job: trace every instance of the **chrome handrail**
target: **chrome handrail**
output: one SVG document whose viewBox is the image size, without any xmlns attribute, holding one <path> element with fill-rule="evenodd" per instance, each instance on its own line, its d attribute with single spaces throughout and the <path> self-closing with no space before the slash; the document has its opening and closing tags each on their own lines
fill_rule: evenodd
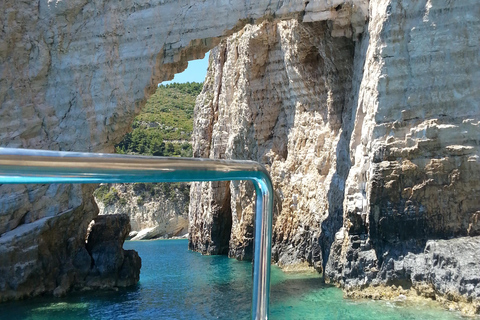
<svg viewBox="0 0 480 320">
<path fill-rule="evenodd" d="M 32 150 L 27 149 L 0 148 L 0 184 L 43 183 L 109 183 L 132 182 L 170 182 L 248 180 L 253 182 L 256 190 L 256 213 L 255 218 L 254 261 L 252 310 L 252 319 L 267 319 L 269 310 L 270 273 L 272 226 L 273 198 L 273 186 L 268 173 L 263 166 L 256 162 L 250 161 L 152 157 L 124 155 Z"/>
</svg>

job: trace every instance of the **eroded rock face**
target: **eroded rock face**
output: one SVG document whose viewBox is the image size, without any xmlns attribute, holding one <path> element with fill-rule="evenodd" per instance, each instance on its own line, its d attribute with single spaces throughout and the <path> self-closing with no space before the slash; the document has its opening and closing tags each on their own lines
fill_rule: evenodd
<svg viewBox="0 0 480 320">
<path fill-rule="evenodd" d="M 82 253 L 85 253 L 85 235 L 88 224 L 94 217 L 96 206 L 93 201 L 82 203 L 76 208 L 61 212 L 57 217 L 47 216 L 35 221 L 23 224 L 13 230 L 3 233 L 0 238 L 0 301 L 33 296 L 44 293 L 56 293 L 60 295 L 72 288 L 77 278 L 85 274 L 84 266 L 76 263 L 76 259 L 82 259 Z M 78 192 L 93 192 L 94 188 L 90 185 L 76 186 L 66 186 L 66 188 L 79 188 Z M 53 185 L 49 188 L 57 189 L 62 187 Z"/>
<path fill-rule="evenodd" d="M 216 1 L 125 1 L 121 2 L 84 0 L 64 1 L 24 1 L 5 0 L 0 3 L 0 146 L 72 151 L 112 152 L 114 146 L 129 129 L 134 117 L 159 82 L 173 78 L 174 74 L 184 70 L 188 60 L 200 58 L 219 42 L 220 38 L 240 28 L 248 22 L 259 21 L 266 16 L 279 18 L 296 17 L 308 21 L 335 19 L 338 32 L 358 33 L 358 26 L 362 24 L 367 11 L 362 11 L 364 1 L 347 0 L 343 1 L 236 1 L 220 4 Z M 0 296 L 1 300 L 53 292 L 62 281 L 68 283 L 71 266 L 78 256 L 82 262 L 82 243 L 88 224 L 98 213 L 92 195 L 93 187 L 61 185 L 13 186 L 1 185 L 0 190 L 0 270 Z M 358 22 L 346 31 L 342 26 L 350 17 L 338 17 L 333 6 L 358 3 Z M 217 19 L 209 19 L 213 12 Z M 37 286 L 38 279 L 44 282 Z"/>
<path fill-rule="evenodd" d="M 332 36 L 332 28 L 325 22 L 300 24 L 296 19 L 279 22 L 266 22 L 256 26 L 249 26 L 220 44 L 211 54 L 211 61 L 203 92 L 197 99 L 194 135 L 194 155 L 200 157 L 244 159 L 255 160 L 265 164 L 271 174 L 276 192 L 276 206 L 277 212 L 274 233 L 274 257 L 282 266 L 307 262 L 322 270 L 321 233 L 322 226 L 334 234 L 342 224 L 341 214 L 332 219 L 342 202 L 343 192 L 341 185 L 347 176 L 348 143 L 338 141 L 346 139 L 342 135 L 342 114 L 351 108 L 350 98 L 354 45 L 352 38 Z M 240 259 L 251 258 L 252 252 L 254 202 L 252 196 L 254 191 L 252 184 L 233 182 L 228 184 L 222 183 L 194 184 L 192 190 L 190 239 L 193 248 L 216 234 L 214 230 L 209 234 L 199 232 L 197 220 L 219 225 L 230 216 L 232 221 L 229 255 Z M 336 150 L 341 143 L 346 150 L 344 155 Z"/>
<path fill-rule="evenodd" d="M 132 250 L 124 250 L 122 247 L 125 239 L 131 230 L 129 217 L 125 214 L 120 215 L 102 215 L 95 218 L 92 222 L 89 227 L 86 243 L 86 250 L 92 259 L 91 266 L 84 283 L 79 281 L 78 286 L 82 288 L 102 288 L 121 287 L 133 285 L 137 283 L 139 279 L 141 264 L 141 260 L 136 251 Z"/>
<path fill-rule="evenodd" d="M 421 294 L 457 301 L 463 300 L 478 305 L 480 276 L 474 272 L 480 264 L 480 255 L 462 256 L 475 247 L 479 230 L 480 126 L 480 95 L 479 36 L 480 14 L 470 9 L 475 2 L 390 1 L 370 1 L 370 19 L 362 36 L 355 38 L 335 31 L 330 23 L 299 23 L 294 20 L 248 26 L 221 43 L 213 52 L 204 90 L 197 101 L 194 142 L 194 156 L 256 160 L 264 164 L 271 173 L 276 192 L 273 258 L 283 266 L 307 263 L 325 274 L 326 280 L 338 284 L 350 291 L 372 286 L 400 286 L 417 290 Z M 223 219 L 216 212 L 218 207 L 231 212 L 232 220 L 229 255 L 242 259 L 251 248 L 253 203 L 251 186 L 240 182 L 223 186 L 195 185 L 192 189 L 191 222 L 209 222 L 192 227 L 190 237 L 194 247 L 213 242 L 214 231 L 209 230 L 210 222 Z M 227 199 L 230 192 L 230 209 Z"/>
<path fill-rule="evenodd" d="M 375 7 L 371 4 L 371 18 L 368 30 L 370 45 L 366 51 L 364 72 L 359 94 L 354 133 L 350 147 L 352 166 L 347 180 L 344 207 L 344 227 L 338 235 L 325 275 L 347 287 L 359 287 L 372 284 L 391 284 L 416 285 L 423 281 L 441 295 L 461 295 L 479 299 L 477 291 L 466 291 L 457 279 L 468 279 L 467 283 L 476 288 L 480 277 L 476 276 L 472 279 L 466 268 L 459 268 L 449 277 L 443 277 L 441 282 L 427 270 L 428 276 L 419 276 L 422 272 L 394 271 L 410 254 L 440 261 L 447 254 L 443 248 L 456 248 L 458 265 L 466 264 L 479 265 L 479 257 L 462 257 L 460 253 L 465 251 L 464 247 L 471 247 L 476 240 L 467 236 L 478 236 L 478 214 L 480 203 L 477 196 L 479 188 L 480 162 L 479 154 L 480 122 L 479 92 L 474 84 L 480 82 L 480 72 L 478 56 L 478 36 L 480 14 L 472 15 L 465 5 L 474 3 L 412 2 L 381 1 Z M 440 275 L 449 269 L 448 263 L 434 266 L 434 273 Z"/>
</svg>

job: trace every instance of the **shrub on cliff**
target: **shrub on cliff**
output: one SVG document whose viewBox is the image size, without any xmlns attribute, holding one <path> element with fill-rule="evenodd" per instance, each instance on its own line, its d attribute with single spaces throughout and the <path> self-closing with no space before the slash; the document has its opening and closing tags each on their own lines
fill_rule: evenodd
<svg viewBox="0 0 480 320">
<path fill-rule="evenodd" d="M 111 205 L 113 204 L 120 199 L 118 195 L 118 190 L 112 187 L 111 188 L 107 185 L 101 185 L 100 187 L 95 190 L 94 195 L 97 200 L 102 202 L 105 206 Z"/>
</svg>

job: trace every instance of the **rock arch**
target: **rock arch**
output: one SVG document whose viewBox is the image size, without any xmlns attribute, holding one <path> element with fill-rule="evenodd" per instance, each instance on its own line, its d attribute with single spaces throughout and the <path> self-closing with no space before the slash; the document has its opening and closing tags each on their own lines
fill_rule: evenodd
<svg viewBox="0 0 480 320">
<path fill-rule="evenodd" d="M 118 2 L 99 0 L 50 1 L 44 0 L 25 2 L 6 0 L 1 3 L 0 40 L 0 139 L 2 147 L 15 147 L 73 151 L 109 152 L 129 128 L 130 124 L 158 83 L 169 79 L 186 68 L 188 60 L 200 58 L 223 38 L 248 23 L 269 19 L 296 18 L 307 22 L 337 18 L 337 14 L 330 1 L 220 1 L 134 0 Z M 0 204 L 3 209 L 0 215 L 0 300 L 55 292 L 63 292 L 74 286 L 78 270 L 75 266 L 76 258 L 84 246 L 84 236 L 88 223 L 96 215 L 97 209 L 93 202 L 91 186 L 4 186 L 0 187 Z M 365 18 L 365 1 L 335 1 L 335 5 L 346 4 L 350 9 L 334 24 L 340 32 L 357 33 L 362 32 Z M 40 285 L 34 284 L 39 279 L 44 279 Z"/>
<path fill-rule="evenodd" d="M 409 285 L 420 293 L 441 298 L 469 301 L 479 304 L 479 257 L 469 254 L 480 242 L 480 203 L 477 196 L 480 177 L 480 92 L 477 87 L 480 80 L 480 17 L 476 0 L 454 1 L 403 0 L 231 1 L 219 1 L 133 0 L 118 2 L 102 0 L 40 0 L 29 2 L 6 0 L 1 3 L 0 36 L 0 142 L 2 146 L 87 151 L 109 151 L 129 127 L 131 121 L 158 82 L 169 79 L 185 68 L 187 60 L 200 57 L 222 39 L 248 23 L 292 18 L 302 22 L 326 21 L 331 36 L 357 39 L 352 74 L 352 112 L 341 115 L 342 126 L 349 122 L 348 130 L 343 130 L 333 149 L 339 166 L 347 165 L 332 184 L 337 190 L 327 196 L 334 203 L 332 223 L 342 229 L 314 241 L 330 248 L 315 249 L 323 255 L 333 255 L 324 266 L 327 279 L 351 290 L 371 285 Z M 0 300 L 72 288 L 78 271 L 75 265 L 85 242 L 83 238 L 88 222 L 97 214 L 89 186 L 0 186 L 0 265 Z M 300 67 L 327 66 L 329 62 L 311 48 L 299 56 L 307 65 Z M 276 140 L 279 158 L 292 154 Z M 245 194 L 241 187 L 233 186 L 230 193 Z M 319 173 L 328 167 L 317 157 Z M 292 196 L 290 205 L 300 207 L 300 201 Z M 267 142 L 271 135 L 266 129 L 261 135 Z M 254 74 L 259 77 L 262 71 L 259 67 Z M 45 279 L 37 287 L 36 279 Z"/>
</svg>

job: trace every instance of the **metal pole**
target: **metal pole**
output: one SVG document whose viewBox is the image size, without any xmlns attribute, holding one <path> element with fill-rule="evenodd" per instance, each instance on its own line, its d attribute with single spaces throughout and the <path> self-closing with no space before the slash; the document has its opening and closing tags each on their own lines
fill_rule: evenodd
<svg viewBox="0 0 480 320">
<path fill-rule="evenodd" d="M 268 173 L 263 166 L 256 162 L 250 161 L 152 157 L 106 154 L 67 152 L 0 148 L 0 184 L 47 183 L 95 183 L 162 182 L 213 181 L 248 180 L 254 183 L 256 191 L 255 242 L 252 309 L 252 319 L 268 319 L 269 305 L 273 199 L 273 187 Z"/>
</svg>

